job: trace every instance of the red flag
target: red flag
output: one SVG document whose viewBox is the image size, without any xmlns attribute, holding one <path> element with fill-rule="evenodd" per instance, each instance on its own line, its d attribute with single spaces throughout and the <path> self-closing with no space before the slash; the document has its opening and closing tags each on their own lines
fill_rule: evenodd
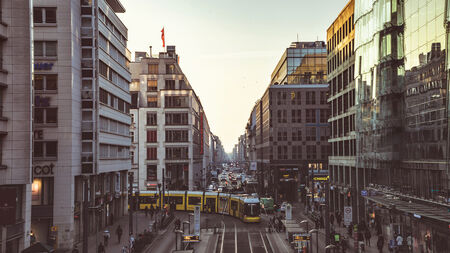
<svg viewBox="0 0 450 253">
<path fill-rule="evenodd" d="M 163 47 L 165 47 L 165 41 L 164 28 L 161 30 L 162 35 L 161 33 L 161 38 L 163 43 Z"/>
</svg>

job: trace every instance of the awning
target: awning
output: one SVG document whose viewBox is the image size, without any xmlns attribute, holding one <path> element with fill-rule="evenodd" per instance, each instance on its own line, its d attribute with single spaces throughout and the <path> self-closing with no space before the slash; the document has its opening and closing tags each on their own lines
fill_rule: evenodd
<svg viewBox="0 0 450 253">
<path fill-rule="evenodd" d="M 388 198 L 384 196 L 362 196 L 366 199 L 380 204 L 388 208 L 395 208 L 397 210 L 414 215 L 420 217 L 425 217 L 445 222 L 450 224 L 450 212 L 445 208 L 439 208 L 441 207 L 427 205 L 394 198 Z"/>
</svg>

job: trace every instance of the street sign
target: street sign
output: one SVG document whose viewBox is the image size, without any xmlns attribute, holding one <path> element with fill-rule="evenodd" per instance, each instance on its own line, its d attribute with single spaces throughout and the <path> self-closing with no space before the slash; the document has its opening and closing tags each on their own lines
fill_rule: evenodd
<svg viewBox="0 0 450 253">
<path fill-rule="evenodd" d="M 292 207 L 289 203 L 287 206 L 286 204 L 286 211 L 285 209 L 286 215 L 286 220 L 292 220 Z"/>
<path fill-rule="evenodd" d="M 183 242 L 199 242 L 200 240 L 199 241 L 199 236 L 197 235 L 183 235 Z"/>
<path fill-rule="evenodd" d="M 330 176 L 325 176 L 327 177 L 313 177 L 313 181 L 328 181 L 329 177 Z"/>
<path fill-rule="evenodd" d="M 368 191 L 366 190 L 362 190 L 361 192 L 361 196 L 368 196 Z"/>
<path fill-rule="evenodd" d="M 352 207 L 350 206 L 344 206 L 344 225 L 349 226 L 352 221 Z"/>
<path fill-rule="evenodd" d="M 308 241 L 310 240 L 310 235 L 307 233 L 302 233 L 300 234 L 293 234 L 293 242 Z"/>
<path fill-rule="evenodd" d="M 194 209 L 194 235 L 200 235 L 200 206 L 195 206 Z"/>
</svg>

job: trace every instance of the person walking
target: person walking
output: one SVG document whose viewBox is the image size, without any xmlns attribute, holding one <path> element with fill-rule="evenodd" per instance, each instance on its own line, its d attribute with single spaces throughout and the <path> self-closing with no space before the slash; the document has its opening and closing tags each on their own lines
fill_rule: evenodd
<svg viewBox="0 0 450 253">
<path fill-rule="evenodd" d="M 379 253 L 382 253 L 383 251 L 384 241 L 384 237 L 380 234 L 378 237 L 377 243 L 377 247 L 379 251 Z"/>
<path fill-rule="evenodd" d="M 150 218 L 153 219 L 154 211 L 155 211 L 153 206 L 151 203 L 150 208 Z"/>
<path fill-rule="evenodd" d="M 341 213 L 338 211 L 337 210 L 336 217 L 338 227 L 342 226 L 341 225 L 342 219 Z"/>
<path fill-rule="evenodd" d="M 371 238 L 371 233 L 369 228 L 366 228 L 364 236 L 365 238 L 366 244 L 369 246 L 371 246 L 370 240 Z"/>
<path fill-rule="evenodd" d="M 120 223 L 116 229 L 116 234 L 118 238 L 118 243 L 120 244 L 121 239 L 123 232 L 122 227 L 121 229 Z"/>
<path fill-rule="evenodd" d="M 148 210 L 149 212 L 147 205 L 144 210 L 145 212 L 145 217 L 149 216 L 148 215 Z"/>
<path fill-rule="evenodd" d="M 100 243 L 98 247 L 97 253 L 105 253 L 105 248 L 101 242 Z"/>
<path fill-rule="evenodd" d="M 334 220 L 335 218 L 333 214 L 330 214 L 330 222 L 332 226 L 334 224 Z"/>
</svg>

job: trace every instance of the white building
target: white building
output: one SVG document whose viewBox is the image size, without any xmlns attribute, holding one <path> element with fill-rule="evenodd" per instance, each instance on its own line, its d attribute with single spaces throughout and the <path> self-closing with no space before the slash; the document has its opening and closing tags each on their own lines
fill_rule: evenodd
<svg viewBox="0 0 450 253">
<path fill-rule="evenodd" d="M 88 218 L 91 232 L 95 229 L 95 223 L 100 227 L 112 222 L 111 216 L 118 217 L 127 212 L 127 172 L 131 166 L 129 155 L 130 142 L 129 131 L 131 120 L 129 113 L 130 103 L 129 84 L 131 80 L 129 69 L 130 54 L 126 47 L 127 39 L 127 29 L 116 14 L 126 11 L 118 0 L 68 0 L 64 1 L 52 0 L 34 0 L 34 88 L 35 92 L 34 107 L 33 173 L 32 212 L 32 228 L 37 240 L 51 245 L 59 249 L 69 249 L 82 240 L 82 226 L 84 218 Z M 97 218 L 93 211 L 85 216 L 83 212 L 83 199 L 84 185 L 90 194 L 89 206 L 96 206 L 103 211 Z"/>
<path fill-rule="evenodd" d="M 31 116 L 32 87 L 31 83 L 32 71 L 31 64 L 32 60 L 31 49 L 31 28 L 30 24 L 31 10 L 31 1 L 27 0 L 1 1 L 0 30 L 0 208 L 0 253 L 16 253 L 20 252 L 29 245 L 31 209 L 31 139 L 32 135 Z"/>
<path fill-rule="evenodd" d="M 135 127 L 132 134 L 134 136 L 135 152 L 133 163 L 138 164 L 138 186 L 140 190 L 155 189 L 162 188 L 164 174 L 166 189 L 199 189 L 205 186 L 206 170 L 210 163 L 209 147 L 210 133 L 208 122 L 199 99 L 178 65 L 178 57 L 175 51 L 175 46 L 167 46 L 167 52 L 162 52 L 156 57 L 149 56 L 144 52 L 136 52 L 135 62 L 131 63 L 132 82 L 130 89 L 132 96 L 132 113 Z"/>
</svg>

